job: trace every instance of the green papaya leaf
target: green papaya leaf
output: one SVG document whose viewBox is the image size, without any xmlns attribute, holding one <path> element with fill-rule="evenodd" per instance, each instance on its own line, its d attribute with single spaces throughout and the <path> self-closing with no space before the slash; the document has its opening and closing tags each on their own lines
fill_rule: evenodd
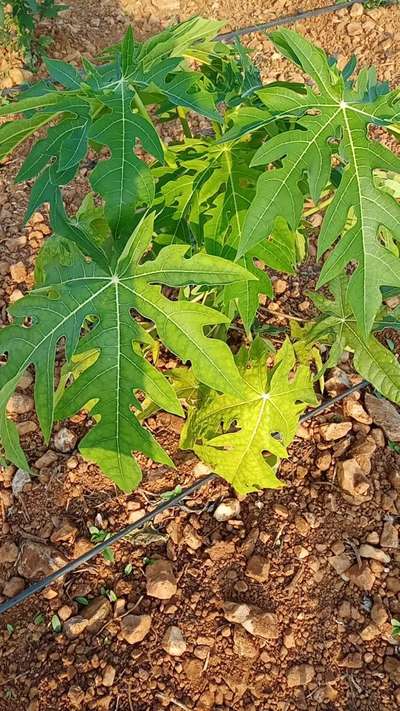
<svg viewBox="0 0 400 711">
<path fill-rule="evenodd" d="M 239 357 L 239 367 L 246 385 L 244 396 L 211 392 L 197 408 L 191 408 L 182 433 L 181 447 L 191 449 L 215 472 L 232 484 L 238 494 L 244 494 L 264 488 L 277 488 L 283 485 L 276 475 L 277 465 L 280 459 L 287 456 L 287 448 L 294 438 L 297 430 L 300 415 L 308 405 L 316 402 L 310 369 L 305 365 L 297 365 L 293 347 L 287 339 L 277 354 L 274 368 L 266 368 L 266 358 L 269 352 L 261 338 L 256 338 L 246 358 L 242 352 Z"/>
<path fill-rule="evenodd" d="M 163 295 L 161 285 L 179 287 L 191 284 L 222 285 L 252 277 L 241 266 L 202 253 L 186 259 L 187 246 L 169 246 L 154 260 L 140 262 L 152 239 L 154 214 L 144 218 L 131 236 L 120 256 L 114 272 L 104 270 L 83 258 L 74 246 L 65 242 L 65 248 L 70 250 L 70 263 L 60 266 L 58 259 L 51 263 L 50 256 L 42 268 L 46 271 L 45 284 L 14 304 L 10 310 L 16 323 L 0 331 L 0 353 L 7 353 L 7 364 L 0 369 L 0 387 L 1 437 L 6 456 L 20 466 L 26 466 L 26 459 L 18 443 L 15 425 L 5 414 L 7 403 L 24 371 L 32 363 L 35 368 L 35 403 L 40 424 L 46 440 L 50 436 L 54 415 L 54 362 L 58 343 L 64 338 L 67 361 L 81 360 L 80 374 L 58 400 L 55 416 L 63 420 L 85 407 L 90 410 L 96 424 L 81 441 L 80 448 L 83 455 L 98 464 L 106 474 L 124 490 L 132 490 L 140 481 L 140 467 L 132 455 L 133 450 L 171 466 L 171 460 L 147 430 L 141 426 L 132 408 L 142 409 L 136 391 L 143 391 L 161 408 L 180 415 L 181 409 L 176 393 L 164 376 L 143 357 L 141 346 L 152 341 L 144 327 L 132 317 L 132 310 L 154 323 L 161 341 L 184 362 L 190 360 L 195 378 L 224 392 L 241 392 L 243 384 L 227 345 L 204 334 L 205 326 L 227 322 L 225 315 L 196 303 L 172 300 Z M 88 319 L 91 325 L 81 333 L 82 326 Z"/>
<path fill-rule="evenodd" d="M 330 284 L 333 300 L 327 298 L 319 294 L 308 294 L 322 314 L 314 326 L 309 329 L 305 338 L 308 343 L 314 342 L 331 343 L 330 355 L 326 366 L 330 367 L 335 365 L 345 350 L 353 351 L 353 364 L 358 373 L 372 384 L 383 396 L 396 403 L 400 403 L 400 364 L 396 355 L 382 345 L 372 333 L 365 338 L 355 317 L 349 302 L 349 280 L 345 277 L 335 280 Z M 382 329 L 382 314 L 377 319 L 377 330 Z M 385 327 L 393 328 L 389 321 Z"/>
<path fill-rule="evenodd" d="M 326 284 L 344 272 L 348 263 L 355 263 L 356 267 L 351 277 L 348 290 L 348 298 L 364 338 L 369 333 L 381 302 L 381 286 L 400 286 L 400 260 L 385 247 L 380 238 L 381 227 L 385 227 L 396 241 L 400 240 L 400 207 L 391 195 L 379 189 L 374 180 L 374 170 L 400 172 L 400 159 L 381 144 L 367 137 L 370 125 L 391 125 L 400 115 L 400 107 L 397 91 L 380 95 L 374 92 L 372 99 L 368 83 L 352 85 L 345 81 L 336 67 L 330 66 L 324 53 L 295 32 L 284 29 L 271 35 L 274 44 L 281 52 L 310 76 L 317 90 L 307 87 L 305 95 L 287 88 L 265 87 L 257 93 L 269 112 L 297 116 L 296 127 L 267 140 L 254 157 L 252 166 L 272 164 L 274 168 L 263 173 L 258 180 L 256 196 L 248 212 L 239 248 L 239 257 L 263 240 L 271 230 L 276 215 L 284 216 L 293 230 L 297 228 L 302 216 L 304 197 L 301 182 L 306 175 L 310 196 L 316 203 L 330 179 L 333 157 L 340 160 L 343 169 L 340 183 L 326 212 L 319 238 L 319 256 L 331 250 L 320 275 L 319 286 Z"/>
</svg>

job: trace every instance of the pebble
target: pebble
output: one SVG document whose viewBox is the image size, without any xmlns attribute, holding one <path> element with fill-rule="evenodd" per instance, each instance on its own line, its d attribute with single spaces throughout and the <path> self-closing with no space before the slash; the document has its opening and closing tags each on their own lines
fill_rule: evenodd
<svg viewBox="0 0 400 711">
<path fill-rule="evenodd" d="M 363 665 L 362 657 L 359 652 L 354 652 L 348 654 L 342 659 L 337 662 L 339 667 L 353 669 L 361 669 Z"/>
<path fill-rule="evenodd" d="M 113 686 L 116 674 L 116 669 L 111 664 L 107 664 L 105 668 L 103 673 L 102 682 L 103 686 L 107 687 L 111 687 Z"/>
<path fill-rule="evenodd" d="M 366 493 L 369 488 L 369 483 L 358 463 L 355 459 L 350 459 L 343 461 L 339 461 L 336 466 L 336 475 L 339 486 L 346 492 L 353 496 L 360 496 Z"/>
<path fill-rule="evenodd" d="M 73 611 L 71 607 L 67 605 L 63 605 L 62 607 L 58 609 L 57 613 L 60 620 L 65 621 L 69 619 L 72 615 Z"/>
<path fill-rule="evenodd" d="M 368 564 L 364 560 L 361 565 L 356 564 L 346 571 L 346 576 L 351 582 L 362 590 L 366 591 L 370 591 L 373 586 L 375 581 L 375 577 L 372 572 Z"/>
<path fill-rule="evenodd" d="M 31 478 L 28 472 L 27 472 L 22 469 L 17 469 L 14 475 L 12 482 L 12 491 L 15 497 L 16 496 L 20 495 L 26 485 L 31 483 Z"/>
<path fill-rule="evenodd" d="M 368 425 L 372 423 L 372 418 L 365 410 L 361 403 L 357 399 L 352 398 L 345 400 L 343 408 L 344 414 L 349 417 L 360 423 Z"/>
<path fill-rule="evenodd" d="M 361 557 L 376 560 L 381 562 L 385 564 L 389 563 L 391 559 L 389 555 L 388 555 L 383 551 L 371 545 L 367 544 L 362 544 L 359 549 L 359 553 Z"/>
<path fill-rule="evenodd" d="M 3 590 L 3 595 L 9 598 L 13 597 L 22 591 L 25 587 L 25 581 L 21 578 L 16 576 L 12 576 L 4 585 Z"/>
<path fill-rule="evenodd" d="M 336 572 L 340 575 L 346 571 L 352 566 L 351 559 L 347 554 L 343 553 L 336 555 L 328 558 L 328 563 L 333 567 Z"/>
<path fill-rule="evenodd" d="M 248 561 L 245 572 L 247 576 L 259 582 L 266 582 L 269 576 L 270 563 L 267 559 L 260 555 L 253 555 Z"/>
<path fill-rule="evenodd" d="M 324 424 L 320 426 L 320 431 L 321 435 L 325 441 L 332 441 L 340 439 L 343 437 L 345 437 L 352 428 L 352 422 L 341 422 L 339 423 L 334 423 Z"/>
<path fill-rule="evenodd" d="M 360 3 L 355 3 L 350 9 L 350 15 L 353 17 L 359 17 L 363 15 L 364 9 L 362 4 Z"/>
<path fill-rule="evenodd" d="M 25 266 L 23 262 L 18 262 L 18 263 L 10 265 L 10 271 L 11 277 L 14 282 L 18 284 L 26 281 L 27 275 Z"/>
<path fill-rule="evenodd" d="M 259 654 L 259 650 L 257 645 L 250 634 L 240 626 L 235 626 L 233 634 L 233 650 L 235 654 L 241 657 L 253 660 L 257 658 Z"/>
<path fill-rule="evenodd" d="M 224 522 L 238 517 L 240 513 L 240 503 L 237 499 L 233 498 L 229 498 L 220 503 L 215 510 L 214 515 L 215 519 L 220 522 Z"/>
<path fill-rule="evenodd" d="M 25 414 L 32 411 L 34 408 L 34 401 L 32 397 L 26 394 L 22 393 L 14 393 L 8 401 L 6 409 L 8 414 Z"/>
<path fill-rule="evenodd" d="M 164 600 L 173 597 L 177 590 L 177 584 L 171 562 L 164 559 L 160 559 L 146 566 L 146 591 L 149 596 Z"/>
<path fill-rule="evenodd" d="M 400 442 L 400 414 L 392 403 L 382 398 L 378 398 L 366 392 L 365 398 L 365 402 L 367 409 L 373 420 L 385 433 L 389 440 L 397 442 Z"/>
<path fill-rule="evenodd" d="M 399 546 L 399 536 L 398 529 L 390 522 L 388 521 L 384 523 L 380 539 L 380 546 L 387 548 L 393 548 L 397 549 Z"/>
<path fill-rule="evenodd" d="M 12 541 L 5 541 L 0 547 L 0 563 L 2 564 L 7 563 L 11 563 L 15 562 L 18 556 L 18 548 L 16 544 Z"/>
<path fill-rule="evenodd" d="M 128 519 L 128 524 L 135 523 L 145 515 L 146 513 L 145 509 L 143 509 L 139 508 L 139 509 L 132 511 L 129 512 Z"/>
<path fill-rule="evenodd" d="M 75 639 L 87 629 L 88 625 L 88 620 L 83 617 L 79 615 L 71 617 L 64 622 L 63 627 L 63 631 L 68 639 Z"/>
<path fill-rule="evenodd" d="M 288 288 L 288 284 L 285 280 L 281 279 L 278 279 L 274 281 L 273 286 L 274 291 L 276 295 L 280 295 L 286 292 L 287 288 Z"/>
<path fill-rule="evenodd" d="M 79 707 L 82 703 L 84 701 L 85 693 L 80 686 L 74 685 L 69 688 L 68 693 L 68 698 L 73 707 Z"/>
<path fill-rule="evenodd" d="M 388 614 L 385 608 L 381 602 L 378 601 L 374 603 L 371 609 L 371 618 L 375 624 L 379 627 L 385 624 L 388 618 Z"/>
<path fill-rule="evenodd" d="M 241 604 L 228 601 L 224 603 L 224 615 L 227 620 L 242 625 L 250 634 L 270 640 L 279 638 L 278 622 L 276 614 L 269 612 L 265 612 L 255 605 Z"/>
<path fill-rule="evenodd" d="M 361 23 L 359 22 L 349 22 L 346 27 L 348 35 L 352 37 L 355 36 L 361 35 L 363 32 L 363 27 Z"/>
<path fill-rule="evenodd" d="M 400 685 L 400 659 L 396 658 L 392 656 L 386 656 L 384 664 L 384 669 L 387 674 L 392 682 L 397 685 Z"/>
<path fill-rule="evenodd" d="M 152 619 L 149 614 L 137 615 L 129 614 L 121 619 L 121 637 L 130 644 L 135 644 L 142 641 L 150 631 Z"/>
<path fill-rule="evenodd" d="M 34 465 L 37 469 L 41 469 L 48 468 L 56 462 L 58 458 L 56 453 L 51 450 L 48 450 L 39 458 L 35 461 Z"/>
<path fill-rule="evenodd" d="M 181 631 L 178 626 L 171 626 L 167 628 L 167 629 L 163 637 L 161 645 L 166 653 L 172 656 L 180 656 L 186 652 L 187 646 L 185 640 Z"/>
<path fill-rule="evenodd" d="M 316 461 L 316 465 L 319 470 L 322 471 L 326 471 L 328 470 L 330 466 L 332 461 L 332 457 L 330 453 L 326 452 L 318 457 Z"/>
<path fill-rule="evenodd" d="M 313 666 L 309 664 L 299 664 L 291 667 L 288 671 L 286 675 L 287 681 L 289 688 L 307 686 L 314 678 L 315 674 L 315 670 Z"/>
<path fill-rule="evenodd" d="M 82 613 L 82 615 L 88 623 L 87 626 L 88 631 L 95 634 L 103 626 L 105 621 L 112 615 L 112 608 L 109 601 L 106 597 L 100 596 L 91 600 Z"/>
<path fill-rule="evenodd" d="M 78 533 L 77 527 L 68 519 L 64 519 L 61 524 L 51 535 L 50 539 L 52 543 L 67 542 L 73 541 Z"/>
<path fill-rule="evenodd" d="M 74 432 L 63 426 L 54 436 L 54 445 L 57 450 L 63 453 L 67 453 L 71 451 L 75 448 L 77 441 L 77 437 Z"/>
<path fill-rule="evenodd" d="M 67 562 L 65 557 L 55 549 L 38 542 L 29 540 L 22 543 L 17 568 L 19 574 L 29 580 L 37 580 L 54 572 L 64 566 Z"/>
</svg>

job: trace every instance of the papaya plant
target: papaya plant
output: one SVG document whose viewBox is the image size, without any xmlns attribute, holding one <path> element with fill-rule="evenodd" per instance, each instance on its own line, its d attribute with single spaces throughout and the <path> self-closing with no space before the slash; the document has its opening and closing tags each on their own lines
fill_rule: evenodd
<svg viewBox="0 0 400 711">
<path fill-rule="evenodd" d="M 96 64 L 83 59 L 82 70 L 59 60 L 46 59 L 49 78 L 31 85 L 17 100 L 0 107 L 0 116 L 18 116 L 0 126 L 0 158 L 4 159 L 29 137 L 34 140 L 17 176 L 18 182 L 33 181 L 26 219 L 47 202 L 53 233 L 37 255 L 34 290 L 9 308 L 12 323 L 0 332 L 0 352 L 5 356 L 0 372 L 0 431 L 4 457 L 25 469 L 29 466 L 7 407 L 24 371 L 32 365 L 35 371 L 35 406 L 44 438 L 49 441 L 53 424 L 82 410 L 90 413 L 92 425 L 80 443 L 80 451 L 126 492 L 139 485 L 141 454 L 170 467 L 174 463 L 152 434 L 145 421 L 158 409 L 187 417 L 179 446 L 190 449 L 241 493 L 281 485 L 276 471 L 296 433 L 301 412 L 316 401 L 315 389 L 323 371 L 338 361 L 346 349 L 352 352 L 354 367 L 386 397 L 400 403 L 400 366 L 396 356 L 376 339 L 379 330 L 398 327 L 398 315 L 381 302 L 400 291 L 399 210 L 396 188 L 400 159 L 373 136 L 373 126 L 393 132 L 400 113 L 399 93 L 378 81 L 373 70 L 361 70 L 355 80 L 353 60 L 340 72 L 335 61 L 295 32 L 283 29 L 270 35 L 277 49 L 308 76 L 304 83 L 272 82 L 264 86 L 247 50 L 237 42 L 228 46 L 217 39 L 220 23 L 194 17 L 141 43 L 129 29 L 121 42 L 105 51 Z M 319 236 L 320 292 L 311 296 L 322 315 L 292 331 L 292 342 L 275 330 L 278 349 L 264 338 L 258 305 L 273 298 L 272 271 L 293 275 L 306 257 L 309 232 L 305 203 L 325 213 Z M 88 169 L 90 189 L 75 215 L 66 214 L 62 188 L 73 181 L 83 164 Z M 157 366 L 161 347 L 173 354 L 178 365 L 171 372 Z M 61 348 L 65 358 L 61 374 L 55 377 L 55 359 Z M 176 138 L 165 140 L 165 126 L 171 124 Z"/>
</svg>

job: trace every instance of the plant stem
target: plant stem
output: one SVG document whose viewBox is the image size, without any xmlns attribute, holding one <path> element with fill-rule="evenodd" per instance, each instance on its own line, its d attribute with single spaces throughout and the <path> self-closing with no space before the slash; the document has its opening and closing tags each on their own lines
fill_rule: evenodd
<svg viewBox="0 0 400 711">
<path fill-rule="evenodd" d="M 184 108 L 178 106 L 177 109 L 177 113 L 183 130 L 184 136 L 188 138 L 193 138 L 192 134 L 188 121 L 186 117 L 186 112 Z"/>
</svg>

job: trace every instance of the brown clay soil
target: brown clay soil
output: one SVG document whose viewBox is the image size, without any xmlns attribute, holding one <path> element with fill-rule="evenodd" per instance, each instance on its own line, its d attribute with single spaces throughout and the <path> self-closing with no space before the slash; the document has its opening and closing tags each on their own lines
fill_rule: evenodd
<svg viewBox="0 0 400 711">
<path fill-rule="evenodd" d="M 152 711 L 184 709 L 231 711 L 279 711 L 304 710 L 375 711 L 400 706 L 400 650 L 391 633 L 391 618 L 400 618 L 400 550 L 398 540 L 400 513 L 400 455 L 389 446 L 382 430 L 360 407 L 365 395 L 338 405 L 301 428 L 280 474 L 287 487 L 248 496 L 228 522 L 216 521 L 212 505 L 233 494 L 223 482 L 212 482 L 181 509 L 169 511 L 155 521 L 157 531 L 116 545 L 114 563 L 100 556 L 48 590 L 7 613 L 0 621 L 0 711 L 72 711 L 77 708 L 101 711 Z M 53 438 L 47 446 L 42 440 L 32 408 L 32 375 L 19 385 L 26 412 L 18 417 L 24 446 L 35 476 L 17 496 L 12 493 L 14 466 L 0 470 L 2 541 L 0 551 L 0 599 L 32 581 L 55 556 L 71 559 L 90 547 L 88 525 L 113 532 L 157 504 L 161 492 L 194 481 L 195 458 L 177 450 L 181 420 L 164 414 L 152 418 L 149 425 L 177 463 L 175 472 L 143 460 L 144 483 L 133 495 L 123 495 L 75 450 L 60 453 Z M 170 22 L 196 14 L 227 19 L 227 30 L 315 6 L 315 0 L 275 0 L 267 5 L 257 0 L 189 0 L 180 7 L 178 0 L 69 0 L 70 10 L 40 29 L 54 38 L 50 54 L 78 63 L 81 53 L 91 57 L 120 37 L 130 22 L 142 38 Z M 298 29 L 343 60 L 355 51 L 363 65 L 374 61 L 380 77 L 399 84 L 400 8 L 366 9 L 359 7 L 297 24 Z M 35 254 L 50 232 L 45 211 L 36 214 L 27 227 L 22 224 L 30 187 L 13 183 L 24 153 L 3 164 L 0 176 L 0 320 L 7 324 L 7 304 L 16 300 L 32 286 Z M 304 290 L 314 288 L 317 269 L 312 255 L 297 277 L 274 282 L 278 296 L 268 320 L 286 326 L 286 313 L 301 317 L 312 312 Z M 296 72 L 277 56 L 268 40 L 260 34 L 247 38 L 265 78 L 296 78 Z M 145 570 L 159 557 L 170 560 L 177 585 L 176 593 L 166 601 L 148 595 Z M 228 601 L 252 605 L 272 614 L 262 637 L 225 618 L 224 604 Z M 150 630 L 142 642 L 128 644 L 121 631 L 125 613 L 151 616 Z M 179 657 L 166 652 L 164 634 L 170 626 L 179 627 L 187 647 Z M 337 462 L 353 461 L 349 480 L 359 488 L 351 494 L 339 484 Z M 70 208 L 79 204 L 85 185 L 85 170 L 65 195 Z M 91 423 L 79 416 L 64 424 L 78 441 Z M 74 629 L 70 618 L 87 614 L 91 628 Z M 354 381 L 350 362 L 343 362 L 341 379 Z M 372 544 L 374 557 L 360 558 L 360 545 Z M 330 439 L 322 424 L 331 423 L 338 439 Z M 56 632 L 50 623 L 55 614 L 61 622 L 61 632 Z M 330 392 L 341 386 L 333 379 Z"/>
</svg>

